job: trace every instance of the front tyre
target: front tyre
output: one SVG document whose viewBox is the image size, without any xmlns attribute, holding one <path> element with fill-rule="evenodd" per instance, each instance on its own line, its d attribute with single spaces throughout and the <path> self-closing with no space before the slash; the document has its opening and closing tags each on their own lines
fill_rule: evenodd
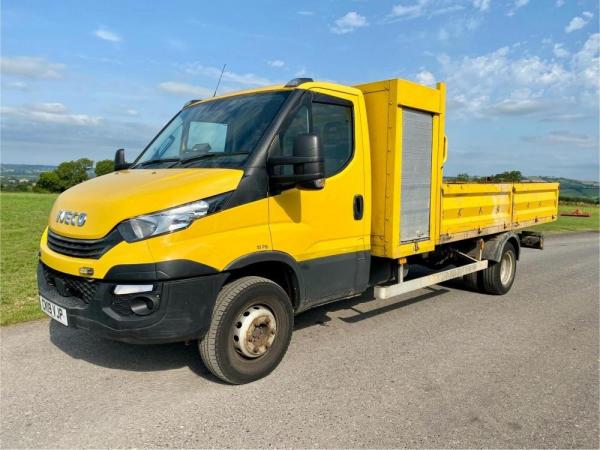
<svg viewBox="0 0 600 450">
<path fill-rule="evenodd" d="M 508 292 L 513 285 L 516 273 L 516 264 L 517 260 L 515 247 L 512 243 L 506 242 L 499 262 L 494 263 L 482 271 L 481 276 L 482 285 L 484 292 L 496 295 L 502 295 Z"/>
<path fill-rule="evenodd" d="M 293 311 L 290 299 L 282 288 L 271 280 L 254 276 L 239 278 L 224 286 L 217 298 L 209 329 L 198 345 L 201 356 L 206 366 L 216 376 L 229 384 L 242 384 L 251 382 L 266 376 L 276 368 L 282 359 L 289 345 L 293 328 Z"/>
</svg>

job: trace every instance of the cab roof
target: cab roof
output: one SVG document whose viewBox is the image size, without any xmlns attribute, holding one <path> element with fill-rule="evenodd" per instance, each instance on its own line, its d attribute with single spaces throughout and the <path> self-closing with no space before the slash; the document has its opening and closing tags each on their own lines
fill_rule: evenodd
<svg viewBox="0 0 600 450">
<path fill-rule="evenodd" d="M 320 81 L 315 81 L 310 78 L 297 78 L 291 80 L 286 85 L 280 84 L 272 85 L 256 88 L 238 91 L 229 92 L 221 95 L 204 99 L 197 99 L 191 100 L 184 105 L 183 109 L 190 107 L 199 103 L 204 102 L 227 98 L 235 96 L 274 91 L 284 91 L 301 89 L 304 90 L 308 90 L 312 88 L 318 88 L 354 94 L 360 93 L 360 90 L 349 86 L 335 83 Z"/>
</svg>

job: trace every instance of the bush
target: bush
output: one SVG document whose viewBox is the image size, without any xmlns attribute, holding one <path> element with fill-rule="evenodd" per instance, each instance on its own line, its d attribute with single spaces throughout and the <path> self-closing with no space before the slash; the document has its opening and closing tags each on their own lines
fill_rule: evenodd
<svg viewBox="0 0 600 450">
<path fill-rule="evenodd" d="M 101 176 L 110 173 L 114 171 L 114 161 L 110 160 L 102 160 L 97 162 L 95 168 L 95 172 L 96 176 Z"/>
</svg>

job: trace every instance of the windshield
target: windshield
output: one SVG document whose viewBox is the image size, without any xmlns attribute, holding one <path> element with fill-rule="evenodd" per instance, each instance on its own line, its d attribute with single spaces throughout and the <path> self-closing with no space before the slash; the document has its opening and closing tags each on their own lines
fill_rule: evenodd
<svg viewBox="0 0 600 450">
<path fill-rule="evenodd" d="M 212 167 L 241 168 L 248 157 L 254 150 L 259 141 L 289 95 L 289 90 L 246 95 L 205 102 L 181 111 L 146 148 L 134 163 L 133 168 L 159 167 L 163 168 L 192 167 Z"/>
</svg>

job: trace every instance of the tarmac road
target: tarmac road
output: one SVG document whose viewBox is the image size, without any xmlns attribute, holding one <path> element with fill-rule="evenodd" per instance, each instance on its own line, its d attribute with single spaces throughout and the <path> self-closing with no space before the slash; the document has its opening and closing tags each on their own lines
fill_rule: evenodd
<svg viewBox="0 0 600 450">
<path fill-rule="evenodd" d="M 108 342 L 45 320 L 1 329 L 1 448 L 28 447 L 393 447 L 599 447 L 599 235 L 590 233 L 548 237 L 545 252 L 524 249 L 513 290 L 504 297 L 488 296 L 463 290 L 459 283 L 434 287 L 386 301 L 349 300 L 299 315 L 290 348 L 280 367 L 268 378 L 246 386 L 225 386 L 207 374 L 193 345 L 139 346 Z"/>
</svg>

